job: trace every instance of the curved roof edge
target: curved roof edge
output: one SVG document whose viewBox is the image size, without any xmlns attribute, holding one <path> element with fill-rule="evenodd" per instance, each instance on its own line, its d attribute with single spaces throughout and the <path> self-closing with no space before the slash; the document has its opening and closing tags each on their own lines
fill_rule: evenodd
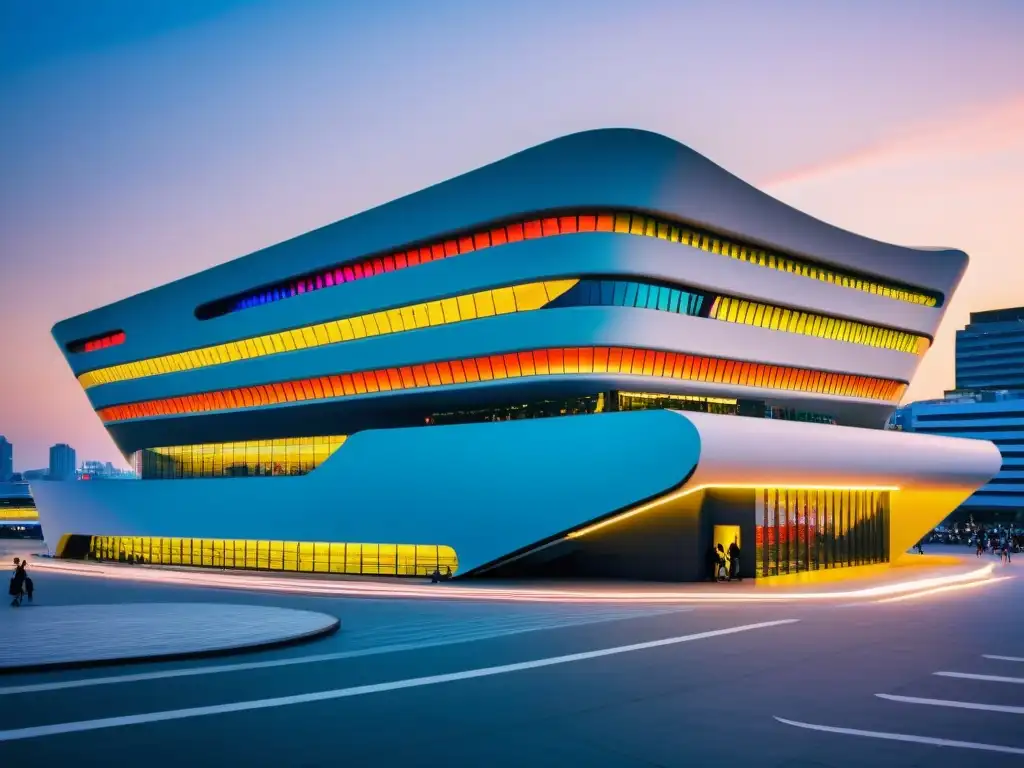
<svg viewBox="0 0 1024 768">
<path fill-rule="evenodd" d="M 647 210 L 811 260 L 950 295 L 958 284 L 967 265 L 967 255 L 956 249 L 920 249 L 884 243 L 842 229 L 797 210 L 749 184 L 692 149 L 664 135 L 633 128 L 602 128 L 574 133 L 524 149 L 509 156 L 328 225 L 89 313 L 95 323 L 107 308 L 125 309 L 135 300 L 149 300 L 159 291 L 161 301 L 200 303 L 363 256 L 390 250 L 517 214 L 571 208 L 603 207 Z M 63 322 L 54 327 L 55 335 L 64 336 Z"/>
</svg>

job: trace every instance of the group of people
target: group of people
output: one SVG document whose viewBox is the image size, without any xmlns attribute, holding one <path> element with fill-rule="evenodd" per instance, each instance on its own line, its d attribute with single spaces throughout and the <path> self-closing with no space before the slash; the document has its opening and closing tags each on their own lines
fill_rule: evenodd
<svg viewBox="0 0 1024 768">
<path fill-rule="evenodd" d="M 450 566 L 446 566 L 444 573 L 440 569 L 439 564 L 431 575 L 431 579 L 432 583 L 438 583 L 442 581 L 446 581 L 451 579 L 453 575 Z"/>
<path fill-rule="evenodd" d="M 710 545 L 707 554 L 708 577 L 712 581 L 726 581 L 741 580 L 740 569 L 740 559 L 741 553 L 738 541 L 734 539 L 726 551 L 721 543 Z"/>
<path fill-rule="evenodd" d="M 988 552 L 999 556 L 1000 560 L 1009 564 L 1015 551 L 1019 552 L 1019 544 L 1015 547 L 1013 543 L 1005 537 L 1002 538 L 978 536 L 976 543 L 976 557 L 979 557 Z"/>
<path fill-rule="evenodd" d="M 9 594 L 12 598 L 11 607 L 17 607 L 21 605 L 23 599 L 27 597 L 30 602 L 33 600 L 33 593 L 34 589 L 32 579 L 28 576 L 26 571 L 27 561 L 19 558 L 15 556 L 14 561 L 15 571 L 10 581 Z"/>
<path fill-rule="evenodd" d="M 965 545 L 975 550 L 977 557 L 987 553 L 998 555 L 1002 561 L 1011 562 L 1013 554 L 1021 553 L 1024 548 L 1024 526 L 1009 524 L 997 524 L 987 527 L 974 523 L 973 518 L 964 523 L 953 523 L 949 525 L 940 525 L 927 536 L 924 543 L 939 543 L 957 545 Z"/>
</svg>

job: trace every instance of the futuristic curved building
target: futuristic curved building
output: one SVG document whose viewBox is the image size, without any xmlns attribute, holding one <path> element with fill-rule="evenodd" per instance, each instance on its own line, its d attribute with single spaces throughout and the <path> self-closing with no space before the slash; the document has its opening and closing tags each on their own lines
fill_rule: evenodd
<svg viewBox="0 0 1024 768">
<path fill-rule="evenodd" d="M 62 555 L 237 568 L 412 575 L 449 567 L 458 574 L 564 574 L 683 580 L 702 577 L 709 544 L 740 540 L 744 575 L 766 577 L 889 562 L 999 470 L 999 452 L 988 442 L 881 431 L 929 345 L 968 261 L 960 250 L 899 248 L 842 231 L 782 204 L 669 138 L 636 130 L 598 130 L 567 136 L 243 258 L 59 323 L 52 331 L 99 417 L 144 479 L 137 482 L 40 484 L 33 488 L 44 527 Z"/>
</svg>

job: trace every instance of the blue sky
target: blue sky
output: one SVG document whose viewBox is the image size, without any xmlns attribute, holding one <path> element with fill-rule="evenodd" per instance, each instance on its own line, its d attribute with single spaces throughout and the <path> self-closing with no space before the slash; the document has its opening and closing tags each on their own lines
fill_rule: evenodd
<svg viewBox="0 0 1024 768">
<path fill-rule="evenodd" d="M 18 330 L 4 338 L 4 357 L 22 360 L 22 371 L 0 381 L 0 431 L 18 443 L 18 465 L 40 464 L 50 443 L 67 441 L 89 458 L 118 458 L 48 334 L 53 322 L 314 228 L 564 133 L 610 125 L 649 128 L 681 140 L 749 181 L 821 218 L 884 240 L 958 246 L 971 253 L 974 266 L 940 339 L 926 360 L 911 395 L 936 395 L 952 381 L 949 340 L 968 310 L 1024 300 L 999 271 L 1000 259 L 1016 258 L 1023 235 L 1010 201 L 1024 182 L 1024 46 L 1024 2 L 739 0 L 724 2 L 571 0 L 371 2 L 201 0 L 149 1 L 8 0 L 0 5 L 0 144 L 4 171 L 0 180 L 0 325 Z"/>
</svg>

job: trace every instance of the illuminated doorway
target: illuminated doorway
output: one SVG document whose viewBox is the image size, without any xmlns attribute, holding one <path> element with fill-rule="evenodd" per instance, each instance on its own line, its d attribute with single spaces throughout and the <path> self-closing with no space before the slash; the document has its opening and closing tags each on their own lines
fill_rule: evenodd
<svg viewBox="0 0 1024 768">
<path fill-rule="evenodd" d="M 713 543 L 716 550 L 720 544 L 727 558 L 731 544 L 735 542 L 737 546 L 741 548 L 741 561 L 742 559 L 742 547 L 740 526 L 736 525 L 714 525 L 713 539 Z M 731 562 L 727 560 L 726 567 L 726 573 L 730 575 L 734 573 L 739 576 L 740 570 L 737 565 L 735 572 Z"/>
</svg>

